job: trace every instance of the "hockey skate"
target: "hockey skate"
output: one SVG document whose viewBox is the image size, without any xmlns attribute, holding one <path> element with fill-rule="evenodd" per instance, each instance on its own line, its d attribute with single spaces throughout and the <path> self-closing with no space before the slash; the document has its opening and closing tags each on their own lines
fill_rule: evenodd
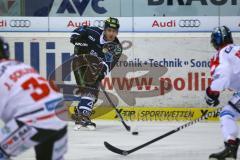
<svg viewBox="0 0 240 160">
<path fill-rule="evenodd" d="M 239 143 L 239 139 L 237 139 L 237 143 L 235 144 L 231 144 L 227 142 L 223 142 L 225 143 L 225 149 L 222 151 L 218 153 L 214 153 L 209 156 L 209 160 L 236 160 L 237 156 L 237 154 Z"/>
<path fill-rule="evenodd" d="M 77 131 L 81 129 L 82 128 L 87 128 L 92 131 L 96 129 L 96 124 L 89 119 L 91 118 L 82 115 L 75 111 L 75 114 L 73 119 L 75 120 L 75 125 L 74 130 Z"/>
</svg>

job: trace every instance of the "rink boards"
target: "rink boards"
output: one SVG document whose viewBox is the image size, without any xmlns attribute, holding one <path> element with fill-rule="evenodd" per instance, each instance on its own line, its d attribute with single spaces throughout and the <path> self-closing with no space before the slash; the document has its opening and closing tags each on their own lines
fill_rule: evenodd
<svg viewBox="0 0 240 160">
<path fill-rule="evenodd" d="M 102 84 L 115 105 L 119 107 L 124 119 L 142 121 L 177 120 L 192 120 L 200 117 L 206 112 L 213 110 L 206 105 L 204 98 L 205 90 L 210 83 L 211 78 L 209 72 L 209 61 L 211 57 L 215 52 L 210 43 L 210 33 L 120 33 L 119 38 L 123 46 L 123 54 L 119 62 L 109 75 L 102 81 Z M 11 58 L 15 58 L 33 66 L 43 77 L 47 78 L 57 68 L 69 59 L 73 53 L 73 46 L 69 41 L 70 33 L 30 33 L 2 33 L 1 35 L 6 38 L 10 45 Z M 75 84 L 74 74 L 71 71 L 71 66 L 64 66 L 62 72 L 55 75 L 57 82 L 64 85 L 62 89 L 64 94 L 75 94 L 73 93 L 66 93 L 65 89 Z M 97 119 L 106 119 L 110 120 L 117 119 L 115 112 L 111 107 L 97 107 L 96 111 L 93 116 Z M 107 106 L 108 103 L 103 93 L 100 92 L 97 106 Z M 220 98 L 222 105 L 226 104 L 232 92 L 224 92 Z M 240 33 L 233 33 L 236 45 L 240 43 Z M 217 115 L 215 115 L 207 120 L 217 120 Z"/>
<path fill-rule="evenodd" d="M 213 108 L 171 108 L 149 107 L 119 107 L 118 109 L 121 115 L 123 116 L 124 120 L 133 121 L 191 121 L 199 118 L 210 112 L 213 112 L 217 109 Z M 92 118 L 96 120 L 117 120 L 118 118 L 115 111 L 112 107 L 100 106 L 102 107 L 95 107 L 94 111 L 93 112 Z M 205 120 L 208 121 L 218 121 L 219 119 L 218 120 L 219 113 L 213 113 L 210 117 Z M 74 106 L 70 106 L 72 107 L 69 107 L 69 112 L 70 114 L 74 114 Z"/>
</svg>

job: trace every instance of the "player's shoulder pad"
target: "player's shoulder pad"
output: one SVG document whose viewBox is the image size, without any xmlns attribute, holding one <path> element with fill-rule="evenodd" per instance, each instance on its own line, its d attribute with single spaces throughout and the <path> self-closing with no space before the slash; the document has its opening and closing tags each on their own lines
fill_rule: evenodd
<svg viewBox="0 0 240 160">
<path fill-rule="evenodd" d="M 235 47 L 233 46 L 235 45 L 228 45 L 226 46 L 220 50 L 220 53 L 223 53 L 221 54 L 226 53 L 228 54 L 233 51 Z"/>
<path fill-rule="evenodd" d="M 4 59 L 0 60 L 0 73 L 3 73 L 8 67 L 18 65 L 23 64 L 25 63 L 21 62 L 11 59 Z"/>
<path fill-rule="evenodd" d="M 103 30 L 97 27 L 87 27 L 88 32 L 90 33 L 94 33 L 99 35 L 100 36 L 102 34 Z"/>
<path fill-rule="evenodd" d="M 228 63 L 233 59 L 231 58 L 235 58 L 235 54 L 232 53 L 235 53 L 235 47 L 233 45 L 229 45 L 225 47 L 220 50 L 216 55 L 218 57 L 220 62 L 222 62 L 219 64 L 223 65 Z"/>
<path fill-rule="evenodd" d="M 220 50 L 219 55 L 220 59 L 226 59 L 230 58 L 230 59 L 234 57 L 235 58 L 236 58 L 235 54 L 237 53 L 235 52 L 238 52 L 240 48 L 239 47 L 239 46 L 233 44 L 229 44 L 231 45 L 228 45 Z"/>
<path fill-rule="evenodd" d="M 88 26 L 81 26 L 77 28 L 72 32 L 80 33 L 85 32 L 87 27 Z"/>
<path fill-rule="evenodd" d="M 100 36 L 102 34 L 103 30 L 97 27 L 86 26 L 82 26 L 78 28 L 73 31 L 74 32 L 79 33 L 83 33 L 84 32 L 90 34 L 96 34 Z"/>
</svg>

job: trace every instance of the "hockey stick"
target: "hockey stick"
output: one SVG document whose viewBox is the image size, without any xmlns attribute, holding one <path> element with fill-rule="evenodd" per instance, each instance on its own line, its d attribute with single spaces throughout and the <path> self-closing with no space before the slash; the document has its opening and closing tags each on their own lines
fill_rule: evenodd
<svg viewBox="0 0 240 160">
<path fill-rule="evenodd" d="M 125 123 L 125 122 L 122 116 L 116 107 L 116 105 L 114 104 L 109 96 L 102 85 L 100 85 L 101 89 L 109 102 L 111 105 L 115 110 L 117 115 L 122 123 L 128 132 L 129 131 L 131 130 L 131 127 Z"/>
<path fill-rule="evenodd" d="M 156 138 L 141 145 L 130 150 L 123 150 L 116 147 L 112 145 L 105 141 L 104 144 L 107 149 L 115 153 L 126 156 L 130 154 L 147 146 L 155 142 L 164 138 L 188 127 L 209 117 L 219 112 L 223 108 L 220 108 L 222 107 L 218 108 L 214 111 L 213 112 L 209 112 L 201 117 L 195 120 L 189 122 L 179 127 L 164 134 Z"/>
<path fill-rule="evenodd" d="M 81 57 L 82 62 L 81 60 L 82 64 L 83 62 L 82 66 L 87 66 L 89 67 L 89 69 L 90 73 L 94 73 L 95 74 L 92 74 L 96 76 L 97 74 L 90 69 L 94 69 L 90 67 L 89 66 L 93 66 L 94 63 L 95 65 L 101 63 L 97 61 L 100 59 L 96 59 L 96 57 L 91 55 L 81 54 L 83 55 L 79 55 L 78 58 L 79 60 Z M 128 132 L 129 131 L 131 130 L 131 127 L 127 125 L 123 119 L 123 118 L 117 109 L 115 104 L 114 104 L 109 96 L 102 85 L 100 83 L 100 88 L 101 88 L 104 94 L 111 105 L 115 110 L 117 114 L 117 115 L 122 123 Z M 81 64 L 79 63 L 76 68 L 80 69 L 79 68 L 81 67 Z M 83 78 L 81 77 L 78 79 L 83 80 Z M 101 72 L 98 72 L 98 76 L 99 74 Z M 78 62 L 77 59 L 76 61 Z M 78 69 L 74 69 L 76 70 Z M 88 75 L 87 77 L 89 77 Z M 94 80 L 93 82 L 95 82 Z M 84 62 L 86 63 L 83 63 Z"/>
</svg>

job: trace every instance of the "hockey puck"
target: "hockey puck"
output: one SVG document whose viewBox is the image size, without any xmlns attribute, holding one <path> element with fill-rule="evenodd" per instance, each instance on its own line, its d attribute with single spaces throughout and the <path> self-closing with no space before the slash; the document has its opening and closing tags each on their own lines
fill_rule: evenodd
<svg viewBox="0 0 240 160">
<path fill-rule="evenodd" d="M 132 134 L 133 135 L 137 135 L 140 134 L 136 131 L 133 131 Z"/>
</svg>

